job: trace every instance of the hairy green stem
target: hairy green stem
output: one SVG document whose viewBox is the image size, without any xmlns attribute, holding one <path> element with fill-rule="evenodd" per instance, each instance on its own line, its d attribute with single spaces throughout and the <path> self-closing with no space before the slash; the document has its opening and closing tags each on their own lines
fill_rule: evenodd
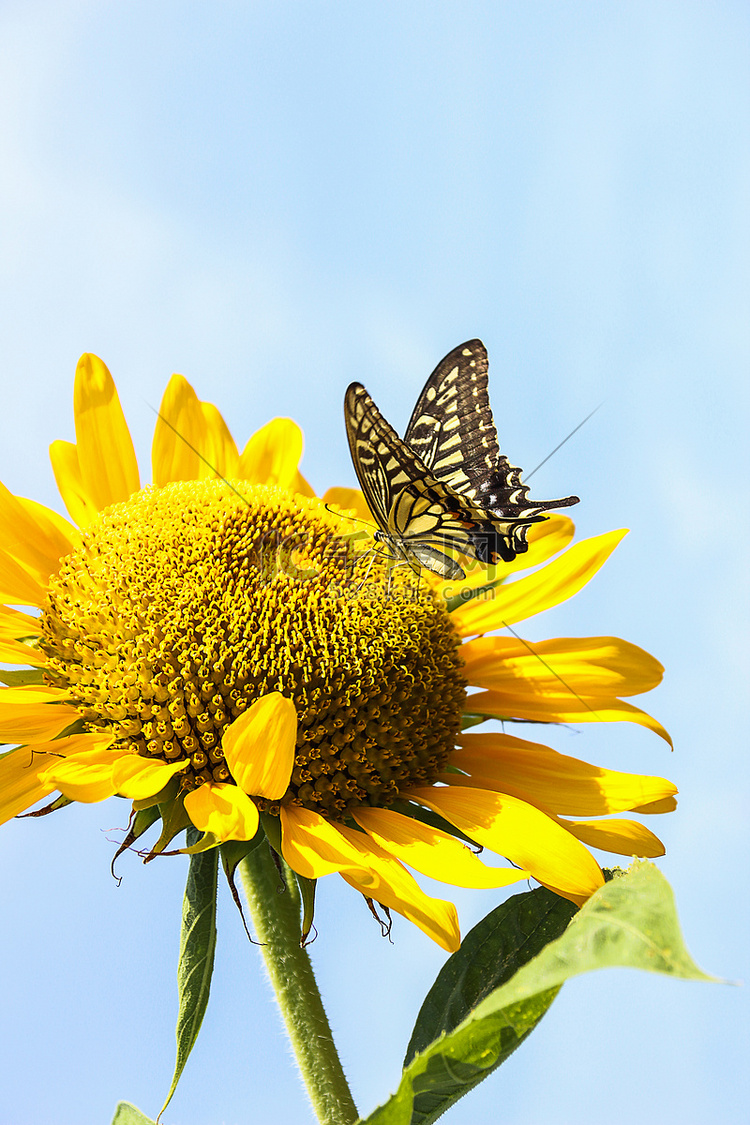
<svg viewBox="0 0 750 1125">
<path fill-rule="evenodd" d="M 285 868 L 286 890 L 282 889 L 281 878 L 268 845 L 264 842 L 241 861 L 239 868 L 251 918 L 265 961 L 266 967 L 310 1100 L 321 1125 L 353 1125 L 359 1116 L 343 1071 L 307 952 L 300 947 L 300 898 L 295 879 L 289 869 Z"/>
</svg>

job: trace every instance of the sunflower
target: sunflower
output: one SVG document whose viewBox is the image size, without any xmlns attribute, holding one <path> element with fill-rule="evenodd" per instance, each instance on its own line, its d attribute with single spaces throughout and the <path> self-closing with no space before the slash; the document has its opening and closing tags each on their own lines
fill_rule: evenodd
<svg viewBox="0 0 750 1125">
<path fill-rule="evenodd" d="M 0 761 L 0 819 L 7 820 L 56 793 L 42 813 L 69 803 L 125 797 L 149 824 L 160 818 L 163 828 L 149 859 L 191 825 L 202 835 L 190 851 L 266 836 L 296 875 L 312 880 L 336 872 L 369 900 L 403 914 L 445 949 L 456 950 L 461 939 L 454 904 L 425 894 L 408 870 L 462 887 L 498 888 L 528 877 L 580 904 L 603 883 L 602 871 L 586 845 L 625 855 L 663 855 L 661 842 L 641 822 L 608 814 L 667 812 L 675 807 L 675 786 L 661 778 L 607 770 L 510 734 L 467 729 L 489 719 L 558 723 L 630 721 L 669 738 L 657 721 L 625 699 L 658 685 L 664 669 L 644 650 L 613 637 L 565 638 L 531 644 L 512 627 L 575 594 L 599 569 L 625 533 L 618 530 L 572 545 L 573 523 L 558 514 L 531 529 L 528 554 L 491 572 L 482 568 L 458 584 L 415 574 L 355 545 L 371 525 L 360 492 L 333 488 L 319 500 L 299 470 L 303 436 L 293 421 L 277 418 L 252 435 L 241 454 L 216 407 L 200 401 L 184 377 L 173 375 L 161 404 L 152 447 L 153 484 L 142 487 L 135 453 L 112 377 L 101 359 L 87 354 L 78 363 L 74 395 L 76 443 L 56 441 L 49 450 L 59 491 L 73 522 L 0 486 L 0 661 L 24 668 L 4 674 L 0 697 L 0 739 L 14 747 Z M 476 844 L 505 858 L 509 866 L 489 866 L 479 858 Z M 514 582 L 504 579 L 520 568 L 538 568 Z"/>
</svg>

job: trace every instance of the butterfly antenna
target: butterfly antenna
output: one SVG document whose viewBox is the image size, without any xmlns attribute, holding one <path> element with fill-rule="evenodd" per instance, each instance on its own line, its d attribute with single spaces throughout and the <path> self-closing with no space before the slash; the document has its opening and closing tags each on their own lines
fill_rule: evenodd
<svg viewBox="0 0 750 1125">
<path fill-rule="evenodd" d="M 602 407 L 603 401 L 573 429 L 533 470 L 527 474 L 524 474 L 526 483 L 572 436 Z"/>
</svg>

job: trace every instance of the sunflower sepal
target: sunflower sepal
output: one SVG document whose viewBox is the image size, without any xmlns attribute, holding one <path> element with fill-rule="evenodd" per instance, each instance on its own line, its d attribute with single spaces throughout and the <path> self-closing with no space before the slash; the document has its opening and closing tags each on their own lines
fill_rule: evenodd
<svg viewBox="0 0 750 1125">
<path fill-rule="evenodd" d="M 305 946 L 313 925 L 317 880 L 294 874 L 299 888 L 302 906 L 302 919 L 300 939 L 300 946 Z"/>
<path fill-rule="evenodd" d="M 114 855 L 110 865 L 111 873 L 115 875 L 114 869 L 117 859 L 137 841 L 161 816 L 158 807 L 154 806 L 134 812 L 128 831 Z"/>
<path fill-rule="evenodd" d="M 175 776 L 158 792 L 150 796 L 142 798 L 134 799 L 132 803 L 133 810 L 137 812 L 167 803 L 178 797 L 180 782 L 179 778 Z"/>
<path fill-rule="evenodd" d="M 72 799 L 60 794 L 48 804 L 39 809 L 33 810 L 27 813 L 17 814 L 17 819 L 41 817 L 57 811 L 62 808 L 74 803 Z"/>
<path fill-rule="evenodd" d="M 237 867 L 244 858 L 264 841 L 266 835 L 260 827 L 251 841 L 239 841 L 233 840 L 221 842 L 220 847 L 220 853 L 223 869 L 227 878 L 231 883 Z"/>
<path fill-rule="evenodd" d="M 277 856 L 282 856 L 282 838 L 280 818 L 264 812 L 260 812 L 260 823 L 270 846 Z"/>
<path fill-rule="evenodd" d="M 195 844 L 178 849 L 176 854 L 182 854 L 191 856 L 200 854 L 220 846 L 222 842 L 218 836 L 211 832 L 205 832 Z"/>
<path fill-rule="evenodd" d="M 193 828 L 192 823 L 184 806 L 184 801 L 181 795 L 180 797 L 158 806 L 162 821 L 162 832 L 148 855 L 149 860 L 162 853 L 168 846 L 183 830 Z"/>
</svg>

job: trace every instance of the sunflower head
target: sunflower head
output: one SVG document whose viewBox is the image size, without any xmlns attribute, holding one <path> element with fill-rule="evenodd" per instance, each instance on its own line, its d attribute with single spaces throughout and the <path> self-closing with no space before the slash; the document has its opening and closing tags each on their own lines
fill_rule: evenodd
<svg viewBox="0 0 750 1125">
<path fill-rule="evenodd" d="M 383 559 L 352 554 L 353 524 L 312 498 L 294 497 L 277 488 L 201 480 L 145 489 L 102 513 L 86 530 L 80 547 L 64 559 L 49 583 L 40 643 L 49 680 L 75 698 L 87 732 L 110 732 L 118 749 L 155 761 L 186 764 L 180 775 L 180 789 L 191 790 L 205 783 L 234 783 L 221 746 L 227 727 L 261 697 L 276 691 L 294 702 L 298 718 L 294 767 L 284 800 L 339 818 L 359 804 L 388 805 L 405 785 L 431 783 L 445 765 L 459 729 L 464 690 L 458 641 L 445 609 L 406 567 L 387 571 Z M 278 813 L 278 803 L 259 797 L 259 808 Z"/>
</svg>

